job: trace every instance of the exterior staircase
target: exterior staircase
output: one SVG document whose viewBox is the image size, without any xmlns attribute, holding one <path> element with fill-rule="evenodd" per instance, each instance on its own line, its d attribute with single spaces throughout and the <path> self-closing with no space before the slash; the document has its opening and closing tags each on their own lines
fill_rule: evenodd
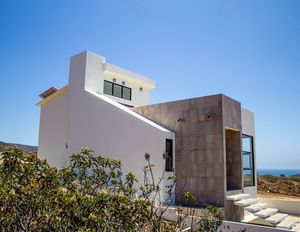
<svg viewBox="0 0 300 232">
<path fill-rule="evenodd" d="M 279 213 L 278 214 L 278 209 L 272 208 L 268 208 L 268 205 L 265 203 L 258 203 L 258 199 L 256 198 L 251 198 L 249 194 L 244 194 L 240 193 L 242 194 L 237 194 L 229 196 L 227 196 L 227 200 L 230 200 L 234 202 L 234 205 L 244 208 L 245 216 L 243 221 L 242 219 L 242 222 L 249 223 L 254 220 L 259 218 L 265 221 L 266 223 L 267 224 L 272 225 L 277 228 L 284 229 L 293 229 L 293 228 L 298 222 L 295 220 L 291 220 L 287 218 L 289 214 Z"/>
</svg>

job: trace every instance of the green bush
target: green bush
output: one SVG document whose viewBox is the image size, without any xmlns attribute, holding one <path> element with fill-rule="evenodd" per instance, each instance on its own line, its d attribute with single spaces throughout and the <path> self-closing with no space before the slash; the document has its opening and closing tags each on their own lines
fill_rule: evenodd
<svg viewBox="0 0 300 232">
<path fill-rule="evenodd" d="M 174 231 L 181 227 L 178 222 L 170 222 L 163 220 L 163 216 L 155 213 L 153 201 L 148 197 L 160 188 L 152 182 L 144 184 L 141 188 L 141 194 L 137 198 L 134 186 L 138 181 L 131 172 L 123 176 L 120 161 L 99 156 L 95 156 L 90 149 L 85 148 L 79 153 L 71 154 L 69 165 L 59 171 L 56 167 L 50 167 L 44 159 L 40 160 L 35 153 L 25 153 L 21 150 L 14 148 L 4 150 L 0 154 L 0 231 L 35 231 L 39 232 L 46 231 L 144 231 Z M 207 231 L 207 227 L 211 227 L 213 232 L 222 222 L 222 217 L 216 209 L 208 208 L 210 221 L 202 221 L 194 231 Z M 145 173 L 153 171 L 148 156 Z"/>
</svg>

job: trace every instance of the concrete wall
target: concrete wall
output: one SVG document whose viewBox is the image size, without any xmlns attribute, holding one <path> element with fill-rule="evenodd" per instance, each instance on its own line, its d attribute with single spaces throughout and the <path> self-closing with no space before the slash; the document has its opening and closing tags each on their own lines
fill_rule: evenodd
<svg viewBox="0 0 300 232">
<path fill-rule="evenodd" d="M 225 171 L 224 163 L 223 140 L 222 134 L 223 130 L 222 123 L 222 95 L 216 95 L 214 96 L 204 97 L 160 104 L 136 108 L 134 110 L 144 116 L 174 131 L 176 136 L 176 163 L 175 167 L 177 179 L 176 186 L 176 203 L 186 205 L 201 205 L 204 203 L 211 203 L 217 205 L 224 205 L 224 193 L 225 180 L 224 175 Z M 199 202 L 195 203 L 194 202 L 186 203 L 182 196 L 185 191 L 191 191 L 195 196 Z"/>
<path fill-rule="evenodd" d="M 226 164 L 225 171 L 226 169 L 225 189 L 233 190 L 229 187 L 242 188 L 242 167 L 241 144 L 241 137 L 240 133 L 242 129 L 241 116 L 241 105 L 239 102 L 232 99 L 226 96 L 222 95 L 223 129 L 224 160 L 226 160 Z M 228 136 L 232 137 L 227 145 L 230 145 L 230 141 L 235 144 L 230 148 L 226 148 L 226 133 L 227 131 Z M 228 176 L 230 179 L 227 187 L 227 180 Z M 234 183 L 234 186 L 231 186 L 231 183 Z M 233 137 L 228 135 L 233 134 Z M 232 131 L 232 133 L 228 132 Z"/>
<path fill-rule="evenodd" d="M 292 231 L 283 229 L 274 228 L 263 226 L 256 225 L 250 224 L 246 224 L 229 221 L 223 221 L 223 223 L 219 230 L 219 232 L 240 232 L 244 230 L 248 232 L 283 232 Z"/>
<path fill-rule="evenodd" d="M 220 206 L 225 206 L 225 195 L 227 191 L 226 150 L 226 129 L 235 132 L 235 143 L 232 150 L 232 157 L 227 161 L 232 163 L 229 168 L 234 178 L 236 187 L 242 189 L 242 170 L 241 137 L 242 124 L 241 113 L 241 103 L 223 95 L 215 95 L 211 96 L 184 100 L 134 108 L 133 110 L 175 132 L 176 138 L 176 165 L 175 173 L 178 178 L 176 188 L 176 203 L 178 204 L 199 206 L 202 203 L 209 203 Z M 191 191 L 196 197 L 199 202 L 195 204 L 191 204 L 184 202 L 182 195 L 184 191 Z"/>
<path fill-rule="evenodd" d="M 292 199 L 283 199 L 269 198 L 259 197 L 259 202 L 267 203 L 269 208 L 277 208 L 280 212 L 290 214 L 296 215 L 300 215 L 300 200 L 291 198 Z"/>
<path fill-rule="evenodd" d="M 243 108 L 241 109 L 242 125 L 242 134 L 243 134 L 254 137 L 253 138 L 253 142 L 254 156 L 254 166 L 255 182 L 255 186 L 251 187 L 245 187 L 244 189 L 244 193 L 250 194 L 252 198 L 256 198 L 257 196 L 257 182 L 256 163 L 256 154 L 255 135 L 255 122 L 254 113 L 250 111 Z"/>
<path fill-rule="evenodd" d="M 222 133 L 223 137 L 223 147 L 224 156 L 225 164 L 224 162 L 225 169 L 224 180 L 226 195 L 231 191 L 237 190 L 238 188 L 242 188 L 242 166 L 241 143 L 241 105 L 239 102 L 232 99 L 226 96 L 222 95 L 223 129 Z M 230 201 L 225 201 L 225 219 L 229 220 L 240 221 L 241 218 L 243 218 L 243 212 L 240 208 L 236 206 Z"/>
</svg>

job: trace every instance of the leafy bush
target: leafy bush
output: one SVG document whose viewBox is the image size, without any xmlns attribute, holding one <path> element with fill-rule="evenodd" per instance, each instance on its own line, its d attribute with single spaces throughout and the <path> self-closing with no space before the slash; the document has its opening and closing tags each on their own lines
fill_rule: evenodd
<svg viewBox="0 0 300 232">
<path fill-rule="evenodd" d="M 179 222 L 171 222 L 164 220 L 162 214 L 158 214 L 150 195 L 159 193 L 159 186 L 152 182 L 145 182 L 141 189 L 141 196 L 136 196 L 134 185 L 138 182 L 132 172 L 123 176 L 120 161 L 99 156 L 95 156 L 89 148 L 85 148 L 79 153 L 71 154 L 69 165 L 59 171 L 56 167 L 50 167 L 46 161 L 38 158 L 36 153 L 25 153 L 21 150 L 14 148 L 4 150 L 0 154 L 0 231 L 35 231 L 39 232 L 46 231 L 172 231 L 184 229 Z M 214 208 L 208 208 L 209 216 L 197 223 L 194 231 L 214 231 L 222 224 L 222 215 Z M 145 174 L 152 173 L 150 156 L 145 158 L 148 162 L 145 168 Z"/>
</svg>

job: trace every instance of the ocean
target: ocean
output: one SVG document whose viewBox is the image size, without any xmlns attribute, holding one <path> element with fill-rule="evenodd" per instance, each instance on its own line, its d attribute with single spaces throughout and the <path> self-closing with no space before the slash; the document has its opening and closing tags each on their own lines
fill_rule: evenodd
<svg viewBox="0 0 300 232">
<path fill-rule="evenodd" d="M 300 174 L 300 169 L 257 169 L 258 176 L 259 175 L 267 175 L 267 174 L 275 176 L 280 176 L 282 174 L 286 176 L 292 176 L 290 175 Z"/>
</svg>

